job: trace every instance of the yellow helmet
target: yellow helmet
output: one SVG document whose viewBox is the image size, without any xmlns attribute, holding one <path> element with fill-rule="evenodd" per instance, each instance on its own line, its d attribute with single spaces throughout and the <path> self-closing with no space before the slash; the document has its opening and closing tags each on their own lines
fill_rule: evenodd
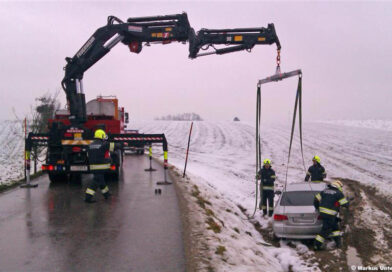
<svg viewBox="0 0 392 272">
<path fill-rule="evenodd" d="M 94 138 L 96 138 L 106 140 L 108 138 L 107 135 L 104 130 L 100 129 L 97 129 L 94 134 Z"/>
<path fill-rule="evenodd" d="M 316 155 L 315 155 L 312 160 L 317 162 L 320 163 L 321 161 L 320 157 Z"/>
<path fill-rule="evenodd" d="M 341 191 L 342 191 L 343 185 L 343 184 L 340 180 L 337 180 L 333 181 L 331 185 L 336 188 L 340 190 Z"/>
<path fill-rule="evenodd" d="M 271 160 L 269 159 L 264 159 L 263 163 L 264 165 L 269 164 L 271 164 Z"/>
</svg>

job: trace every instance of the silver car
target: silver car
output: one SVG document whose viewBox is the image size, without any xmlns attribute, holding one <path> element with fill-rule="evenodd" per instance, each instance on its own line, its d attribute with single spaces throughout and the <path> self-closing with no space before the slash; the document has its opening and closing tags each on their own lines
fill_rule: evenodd
<svg viewBox="0 0 392 272">
<path fill-rule="evenodd" d="M 320 182 L 322 183 L 301 182 L 303 183 L 288 184 L 285 189 L 280 195 L 275 207 L 274 212 L 273 231 L 275 238 L 304 239 L 314 239 L 316 235 L 320 232 L 322 226 L 322 222 L 319 217 L 319 213 L 314 208 L 313 203 L 315 195 L 326 188 L 326 183 Z"/>
</svg>

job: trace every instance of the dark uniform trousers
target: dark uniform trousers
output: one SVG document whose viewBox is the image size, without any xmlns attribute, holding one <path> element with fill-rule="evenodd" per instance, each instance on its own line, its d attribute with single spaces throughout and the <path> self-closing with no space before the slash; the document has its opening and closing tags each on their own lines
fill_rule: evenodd
<svg viewBox="0 0 392 272">
<path fill-rule="evenodd" d="M 105 179 L 104 173 L 94 173 L 93 175 L 94 177 L 89 186 L 88 187 L 95 191 L 96 191 L 98 187 L 102 190 L 103 190 L 107 187 Z"/>
<path fill-rule="evenodd" d="M 261 208 L 263 211 L 263 215 L 267 214 L 267 203 L 268 201 L 269 211 L 269 216 L 272 216 L 273 212 L 274 204 L 274 190 L 269 190 L 263 189 L 261 205 L 260 209 Z"/>
<path fill-rule="evenodd" d="M 339 248 L 341 241 L 341 236 L 338 223 L 338 220 L 336 216 L 329 216 L 321 215 L 321 216 L 323 223 L 321 231 L 316 237 L 315 243 L 317 248 L 321 248 L 322 245 L 327 237 L 332 237 L 335 241 L 336 244 Z"/>
</svg>

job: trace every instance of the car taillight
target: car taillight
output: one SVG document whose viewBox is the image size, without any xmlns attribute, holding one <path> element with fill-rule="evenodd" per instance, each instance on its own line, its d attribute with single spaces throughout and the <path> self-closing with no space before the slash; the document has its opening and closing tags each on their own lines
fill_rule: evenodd
<svg viewBox="0 0 392 272">
<path fill-rule="evenodd" d="M 111 170 L 115 171 L 116 170 L 116 166 L 115 165 L 111 165 L 110 168 Z"/>
<path fill-rule="evenodd" d="M 274 221 L 281 221 L 288 220 L 288 217 L 286 215 L 274 214 Z"/>
<path fill-rule="evenodd" d="M 52 171 L 54 170 L 54 166 L 52 165 L 48 165 L 47 168 L 47 170 Z"/>
<path fill-rule="evenodd" d="M 72 135 L 74 134 L 70 133 L 66 132 L 68 133 L 64 133 L 64 137 L 70 138 L 74 136 Z"/>
<path fill-rule="evenodd" d="M 42 165 L 41 169 L 42 167 L 42 171 L 44 171 L 49 170 L 47 168 L 49 167 L 46 165 Z"/>
<path fill-rule="evenodd" d="M 81 147 L 75 146 L 76 147 L 72 147 L 72 152 L 81 152 Z"/>
</svg>

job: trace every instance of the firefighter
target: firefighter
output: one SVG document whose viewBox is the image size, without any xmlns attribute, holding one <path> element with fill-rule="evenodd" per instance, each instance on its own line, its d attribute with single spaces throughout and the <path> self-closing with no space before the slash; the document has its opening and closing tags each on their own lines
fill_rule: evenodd
<svg viewBox="0 0 392 272">
<path fill-rule="evenodd" d="M 114 143 L 110 143 L 107 141 L 108 137 L 104 130 L 100 129 L 97 129 L 94 134 L 94 140 L 89 146 L 88 154 L 90 166 L 90 170 L 92 170 L 94 177 L 92 181 L 86 190 L 85 195 L 85 201 L 89 203 L 96 202 L 93 198 L 95 194 L 97 187 L 99 187 L 105 199 L 108 199 L 110 195 L 108 186 L 106 185 L 104 173 L 110 168 L 111 159 L 110 156 L 110 151 L 114 151 Z"/>
<path fill-rule="evenodd" d="M 263 215 L 264 217 L 267 213 L 267 200 L 268 202 L 269 209 L 268 213 L 269 217 L 271 217 L 273 213 L 274 203 L 274 184 L 276 176 L 275 177 L 275 172 L 271 167 L 271 160 L 266 158 L 263 162 L 263 168 L 260 169 L 256 178 L 261 180 L 260 185 L 260 190 L 262 193 L 261 197 L 261 201 L 259 205 L 259 209 L 263 210 Z"/>
<path fill-rule="evenodd" d="M 325 168 L 320 164 L 322 162 L 321 161 L 320 157 L 316 155 L 312 158 L 313 164 L 314 165 L 310 166 L 307 172 L 305 177 L 305 181 L 309 181 L 309 178 L 311 178 L 311 181 L 314 182 L 318 182 L 316 183 L 323 181 L 326 176 Z"/>
<path fill-rule="evenodd" d="M 314 249 L 317 250 L 321 249 L 321 248 L 324 243 L 326 238 L 331 237 L 335 240 L 336 245 L 337 249 L 341 244 L 341 234 L 338 223 L 339 218 L 337 216 L 339 212 L 341 206 L 348 208 L 348 201 L 344 195 L 342 190 L 343 185 L 341 181 L 335 180 L 332 184 L 328 184 L 326 189 L 319 193 L 315 195 L 314 202 L 314 206 L 319 212 L 323 223 L 321 232 L 315 237 Z"/>
</svg>

